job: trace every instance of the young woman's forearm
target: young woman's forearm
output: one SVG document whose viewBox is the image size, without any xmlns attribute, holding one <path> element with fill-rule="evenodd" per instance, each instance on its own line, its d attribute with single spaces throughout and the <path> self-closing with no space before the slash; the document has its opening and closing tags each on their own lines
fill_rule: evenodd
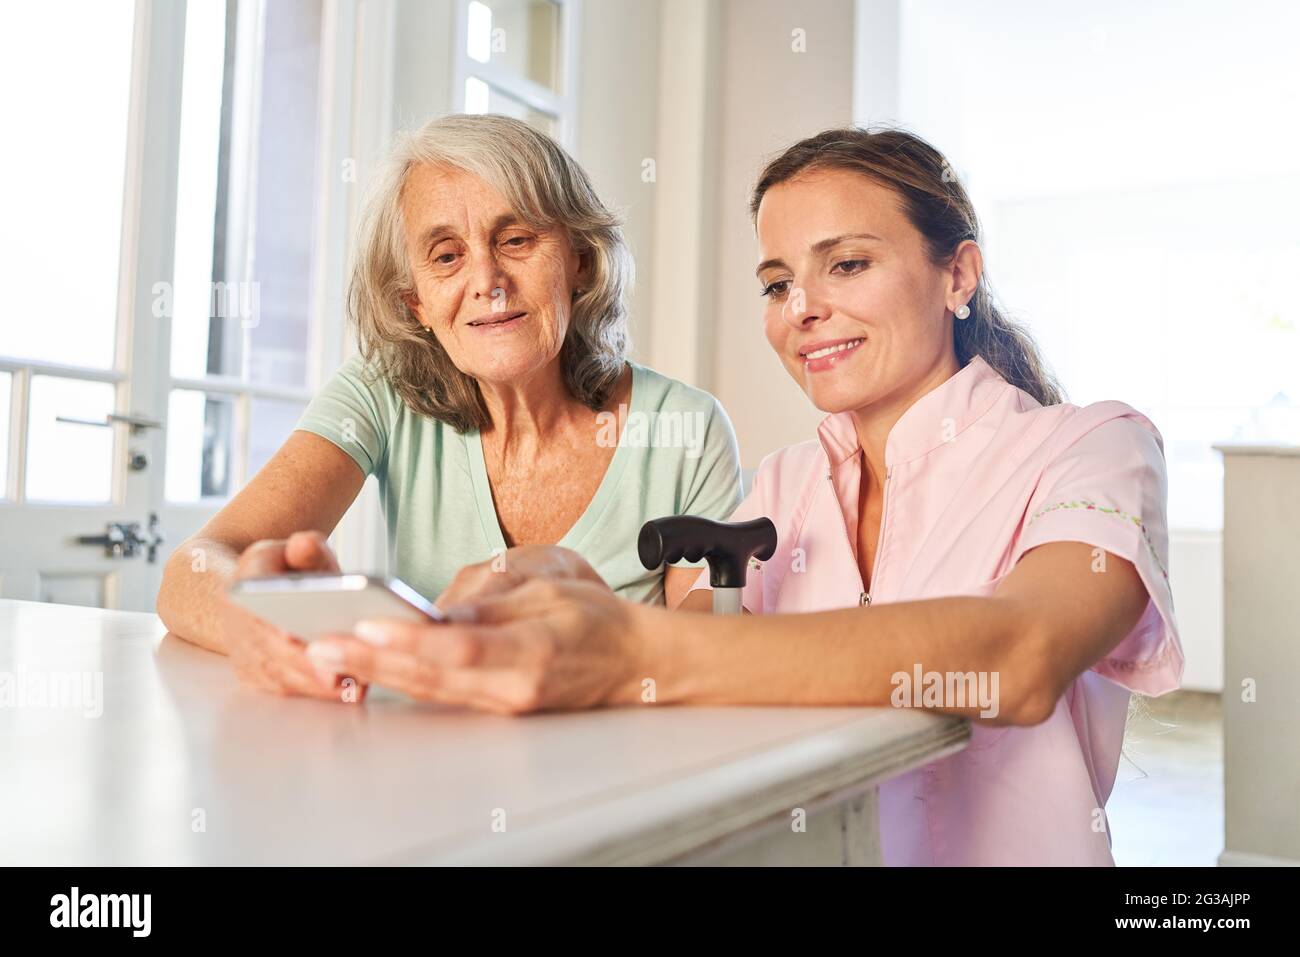
<svg viewBox="0 0 1300 957">
<path fill-rule="evenodd" d="M 218 541 L 194 538 L 175 551 L 167 563 L 158 597 L 156 610 L 162 621 L 173 634 L 201 647 L 223 654 L 228 653 L 219 625 L 218 603 L 227 584 L 233 576 L 240 555 L 235 549 Z"/>
<path fill-rule="evenodd" d="M 670 614 L 658 609 L 637 609 L 645 649 L 644 676 L 656 679 L 657 699 L 662 703 L 885 706 L 901 685 L 900 672 L 912 683 L 918 665 L 921 672 L 986 674 L 986 688 L 997 688 L 998 716 L 987 718 L 993 724 L 1030 723 L 1045 719 L 1059 694 L 1046 669 L 1039 667 L 1042 642 L 1015 603 L 993 597 L 956 597 L 796 615 L 726 616 Z M 966 707 L 938 707 L 933 709 L 975 718 L 982 709 L 977 703 Z"/>
</svg>

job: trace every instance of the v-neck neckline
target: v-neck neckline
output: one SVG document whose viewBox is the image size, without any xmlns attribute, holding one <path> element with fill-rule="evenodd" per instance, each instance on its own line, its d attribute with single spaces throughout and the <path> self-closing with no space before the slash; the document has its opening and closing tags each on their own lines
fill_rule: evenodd
<svg viewBox="0 0 1300 957">
<path fill-rule="evenodd" d="M 625 446 L 626 431 L 632 415 L 641 413 L 646 399 L 642 367 L 628 360 L 632 373 L 631 394 L 628 401 L 628 417 L 619 433 L 618 443 L 597 489 L 587 507 L 555 545 L 581 551 L 578 547 L 596 524 L 614 498 L 630 453 Z M 465 442 L 475 501 L 485 537 L 493 551 L 507 549 L 494 501 L 479 430 L 475 429 L 464 433 L 463 438 Z"/>
</svg>

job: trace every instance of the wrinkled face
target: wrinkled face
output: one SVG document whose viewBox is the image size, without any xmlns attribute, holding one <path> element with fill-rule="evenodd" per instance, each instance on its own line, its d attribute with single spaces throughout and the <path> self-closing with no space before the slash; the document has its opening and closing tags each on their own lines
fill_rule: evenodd
<svg viewBox="0 0 1300 957">
<path fill-rule="evenodd" d="M 757 272 L 765 296 L 764 325 L 769 343 L 817 408 L 826 412 L 853 411 L 878 403 L 913 399 L 952 353 L 952 314 L 946 310 L 951 274 L 930 262 L 921 236 L 902 212 L 898 195 L 862 174 L 839 170 L 808 171 L 771 189 L 764 196 L 756 219 L 761 262 Z"/>
<path fill-rule="evenodd" d="M 401 198 L 406 248 L 416 291 L 407 301 L 423 325 L 432 332 L 458 369 L 480 381 L 504 384 L 519 381 L 556 360 L 568 330 L 575 284 L 580 278 L 580 261 L 562 227 L 539 229 L 522 222 L 501 193 L 480 178 L 462 171 L 425 165 L 411 169 Z"/>
</svg>

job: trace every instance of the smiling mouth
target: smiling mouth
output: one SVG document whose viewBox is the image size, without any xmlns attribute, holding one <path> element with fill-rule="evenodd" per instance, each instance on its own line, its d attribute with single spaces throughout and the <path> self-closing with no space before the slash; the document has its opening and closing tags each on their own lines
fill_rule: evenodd
<svg viewBox="0 0 1300 957">
<path fill-rule="evenodd" d="M 499 325 L 521 318 L 527 314 L 521 311 L 494 317 L 470 321 L 468 325 L 476 327 L 489 327 Z"/>
<path fill-rule="evenodd" d="M 852 350 L 864 342 L 866 338 L 857 338 L 808 352 L 799 354 L 805 362 L 812 360 L 823 358 Z"/>
</svg>

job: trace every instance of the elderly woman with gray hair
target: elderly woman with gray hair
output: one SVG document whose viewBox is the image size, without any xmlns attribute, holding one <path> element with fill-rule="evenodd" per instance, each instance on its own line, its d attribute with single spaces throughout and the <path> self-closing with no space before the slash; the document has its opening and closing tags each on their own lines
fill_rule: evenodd
<svg viewBox="0 0 1300 957">
<path fill-rule="evenodd" d="M 724 519 L 741 500 L 739 462 L 732 427 L 715 398 L 628 360 L 626 296 L 633 265 L 616 216 L 598 199 L 586 174 L 555 142 L 523 123 L 503 116 L 442 117 L 399 139 L 366 204 L 350 287 L 349 310 L 361 350 L 324 386 L 281 449 L 235 498 L 171 556 L 159 595 L 158 612 L 173 634 L 230 657 L 241 679 L 268 691 L 337 698 L 340 677 L 328 662 L 307 657 L 305 644 L 238 609 L 224 597 L 229 582 L 242 577 L 338 567 L 325 541 L 371 474 L 376 476 L 386 517 L 391 573 L 440 603 L 456 603 L 536 577 L 573 577 L 602 582 L 625 599 L 676 606 L 699 573 L 690 565 L 646 572 L 635 555 L 636 532 L 649 517 L 688 513 Z M 206 555 L 203 572 L 192 565 L 195 548 Z"/>
</svg>

